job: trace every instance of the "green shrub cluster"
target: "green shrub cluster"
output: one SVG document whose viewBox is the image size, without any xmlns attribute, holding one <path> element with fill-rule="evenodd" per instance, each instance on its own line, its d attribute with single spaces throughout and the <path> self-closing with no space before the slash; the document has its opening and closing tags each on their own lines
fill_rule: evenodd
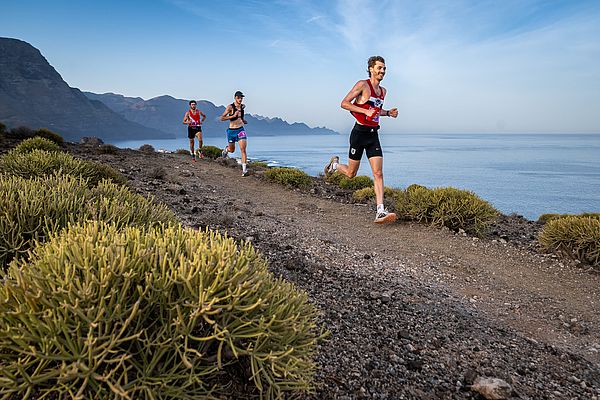
<svg viewBox="0 0 600 400">
<path fill-rule="evenodd" d="M 266 171 L 262 176 L 268 181 L 296 188 L 306 188 L 312 184 L 312 180 L 310 176 L 304 172 L 294 168 L 290 168 L 278 167 L 276 168 L 272 168 Z"/>
<path fill-rule="evenodd" d="M 320 334 L 316 309 L 307 301 L 307 295 L 269 272 L 265 261 L 248 243 L 239 248 L 233 240 L 216 234 L 177 227 L 143 229 L 132 227 L 122 228 L 91 221 L 83 226 L 75 226 L 35 249 L 29 262 L 13 262 L 0 283 L 0 395 L 26 397 L 34 391 L 42 397 L 100 399 L 180 399 L 223 398 L 232 394 L 237 398 L 257 398 L 274 399 L 311 390 L 315 373 L 314 353 Z M 236 388 L 246 387 L 250 382 L 256 389 L 236 392 Z"/>
<path fill-rule="evenodd" d="M 1 122 L 0 123 L 0 135 L 5 133 L 6 129 L 6 125 Z"/>
<path fill-rule="evenodd" d="M 571 214 L 564 214 L 550 213 L 546 213 L 548 214 L 543 214 L 538 218 L 538 222 L 543 223 L 545 223 L 551 220 L 558 219 L 558 218 L 575 217 L 589 217 L 596 218 L 600 219 L 600 213 L 593 213 Z"/>
<path fill-rule="evenodd" d="M 370 177 L 366 176 L 357 176 L 350 178 L 340 172 L 336 172 L 325 177 L 325 181 L 336 185 L 343 189 L 356 190 L 367 188 L 373 186 L 373 181 Z"/>
<path fill-rule="evenodd" d="M 396 204 L 396 211 L 400 216 L 421 222 L 446 227 L 455 231 L 462 229 L 466 232 L 477 235 L 482 235 L 490 224 L 499 214 L 495 208 L 472 192 L 449 187 L 431 189 L 418 185 L 411 185 L 398 196 Z"/>
<path fill-rule="evenodd" d="M 189 155 L 190 153 L 190 151 L 186 149 L 177 149 L 175 152 L 175 154 L 185 155 Z"/>
<path fill-rule="evenodd" d="M 0 172 L 27 178 L 41 176 L 56 174 L 70 175 L 87 179 L 89 185 L 94 186 L 103 179 L 109 179 L 118 184 L 126 184 L 128 179 L 110 166 L 90 161 L 76 159 L 71 155 L 61 152 L 50 152 L 42 150 L 33 150 L 28 153 L 23 153 L 13 150 L 3 156 L 0 160 Z"/>
<path fill-rule="evenodd" d="M 261 168 L 268 169 L 269 167 L 268 163 L 263 161 L 252 161 L 250 162 L 253 167 L 257 167 Z"/>
<path fill-rule="evenodd" d="M 18 153 L 28 153 L 34 150 L 44 150 L 50 152 L 55 152 L 61 150 L 59 146 L 54 142 L 48 139 L 40 137 L 32 137 L 34 138 L 25 139 L 15 147 L 14 151 Z"/>
<path fill-rule="evenodd" d="M 90 220 L 99 220 L 112 222 L 117 226 L 133 225 L 138 226 L 149 226 L 161 223 L 176 223 L 175 215 L 164 206 L 156 204 L 140 195 L 134 193 L 124 186 L 115 184 L 109 181 L 101 181 L 95 188 L 88 188 L 86 180 L 77 177 L 56 175 L 29 179 L 16 176 L 0 175 L 0 270 L 13 258 L 23 254 L 37 241 L 44 242 L 50 234 L 70 224 Z"/>
<path fill-rule="evenodd" d="M 119 150 L 119 148 L 114 145 L 110 144 L 102 144 L 97 148 L 97 152 L 101 154 L 117 154 Z"/>
<path fill-rule="evenodd" d="M 138 150 L 141 152 L 146 153 L 153 153 L 155 152 L 155 148 L 152 145 L 148 144 L 144 144 L 140 146 Z"/>
<path fill-rule="evenodd" d="M 8 136 L 15 139 L 19 139 L 23 140 L 29 138 L 31 138 L 35 136 L 35 131 L 28 127 L 24 126 L 20 126 L 18 127 L 12 128 L 8 134 Z"/>
<path fill-rule="evenodd" d="M 539 241 L 546 249 L 560 252 L 580 261 L 591 265 L 596 268 L 600 268 L 600 219 L 596 216 L 568 216 L 549 220 L 544 226 L 539 237 Z"/>
<path fill-rule="evenodd" d="M 64 140 L 62 136 L 46 128 L 40 128 L 34 132 L 34 136 L 37 137 L 41 137 L 49 140 L 60 146 L 64 144 Z"/>
<path fill-rule="evenodd" d="M 364 203 L 375 198 L 376 197 L 374 187 L 366 187 L 361 189 L 354 191 L 352 195 L 353 201 L 360 203 Z M 394 199 L 400 195 L 401 191 L 388 187 L 384 187 L 384 197 L 390 199 Z"/>
<path fill-rule="evenodd" d="M 211 159 L 215 159 L 221 156 L 222 149 L 219 148 L 215 146 L 211 146 L 209 145 L 207 146 L 203 146 L 201 150 L 204 156 Z"/>
</svg>

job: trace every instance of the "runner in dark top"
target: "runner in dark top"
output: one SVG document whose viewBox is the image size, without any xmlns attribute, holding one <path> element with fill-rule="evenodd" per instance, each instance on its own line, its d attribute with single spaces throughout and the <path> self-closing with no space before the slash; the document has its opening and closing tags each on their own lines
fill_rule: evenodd
<svg viewBox="0 0 600 400">
<path fill-rule="evenodd" d="M 387 116 L 397 118 L 398 110 L 394 108 L 388 110 L 382 109 L 386 91 L 380 84 L 385 74 L 386 68 L 384 59 L 380 56 L 369 57 L 368 64 L 369 79 L 358 81 L 342 101 L 341 107 L 351 112 L 357 121 L 351 133 L 348 165 L 340 164 L 338 156 L 334 156 L 325 167 L 325 176 L 338 171 L 351 178 L 355 176 L 359 168 L 363 152 L 366 152 L 373 174 L 377 208 L 375 223 L 381 223 L 392 222 L 396 220 L 396 214 L 387 212 L 383 203 L 384 194 L 383 171 L 383 155 L 378 134 L 380 116 Z"/>
<path fill-rule="evenodd" d="M 235 143 L 237 142 L 239 145 L 242 157 L 242 176 L 247 176 L 247 154 L 246 150 L 247 146 L 247 138 L 244 126 L 247 122 L 244 117 L 245 112 L 244 110 L 246 105 L 242 104 L 245 95 L 240 91 L 236 91 L 234 95 L 234 102 L 227 106 L 221 117 L 221 121 L 229 121 L 229 126 L 227 130 L 227 137 L 228 145 L 223 149 L 222 154 L 223 157 L 227 157 L 227 154 L 235 152 Z"/>
<path fill-rule="evenodd" d="M 202 132 L 201 124 L 205 121 L 206 115 L 196 108 L 197 105 L 195 100 L 189 101 L 190 109 L 186 112 L 182 123 L 188 126 L 188 135 L 190 150 L 190 154 L 195 162 L 196 158 L 196 154 L 194 150 L 194 138 L 196 137 L 198 140 L 198 145 L 199 157 L 203 159 L 203 155 L 201 150 L 203 145 Z"/>
</svg>

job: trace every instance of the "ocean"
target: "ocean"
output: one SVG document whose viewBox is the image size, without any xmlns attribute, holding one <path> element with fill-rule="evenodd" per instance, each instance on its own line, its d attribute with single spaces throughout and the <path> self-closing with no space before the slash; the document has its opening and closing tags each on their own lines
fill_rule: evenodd
<svg viewBox="0 0 600 400">
<path fill-rule="evenodd" d="M 504 213 L 521 215 L 535 221 L 543 213 L 567 213 L 600 212 L 600 134 L 386 134 L 384 130 L 379 136 L 384 153 L 384 177 L 386 186 L 402 188 L 414 183 L 430 187 L 442 187 L 449 186 L 472 191 Z M 348 145 L 348 135 L 330 136 L 252 136 L 249 129 L 248 155 L 251 160 L 263 160 L 274 166 L 289 166 L 301 169 L 311 175 L 318 175 L 332 155 L 339 155 L 343 164 L 347 161 Z M 120 147 L 136 149 L 147 142 L 157 149 L 174 150 L 188 147 L 188 140 L 183 134 L 181 139 L 145 141 L 125 141 L 112 143 Z M 205 144 L 223 147 L 226 143 L 224 138 L 205 137 Z M 371 176 L 368 161 L 364 155 L 359 174 Z M 233 157 L 240 157 L 238 149 Z"/>
</svg>

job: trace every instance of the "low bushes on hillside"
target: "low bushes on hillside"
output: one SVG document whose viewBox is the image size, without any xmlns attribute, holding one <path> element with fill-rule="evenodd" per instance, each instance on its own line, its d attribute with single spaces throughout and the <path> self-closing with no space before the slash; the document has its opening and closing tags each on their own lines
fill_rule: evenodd
<svg viewBox="0 0 600 400">
<path fill-rule="evenodd" d="M 452 187 L 431 189 L 418 185 L 411 185 L 399 195 L 396 205 L 396 211 L 400 216 L 421 222 L 446 227 L 455 231 L 462 229 L 470 234 L 482 235 L 490 224 L 499 214 L 495 208 L 472 192 L 458 189 Z"/>
<path fill-rule="evenodd" d="M 268 163 L 263 161 L 251 161 L 250 164 L 253 167 L 257 167 L 265 169 L 268 169 L 269 167 Z"/>
<path fill-rule="evenodd" d="M 155 152 L 155 148 L 152 145 L 148 144 L 144 144 L 140 146 L 138 150 L 143 153 L 153 153 Z"/>
<path fill-rule="evenodd" d="M 290 168 L 278 167 L 276 168 L 272 168 L 266 171 L 262 176 L 268 181 L 278 183 L 283 185 L 292 187 L 297 188 L 304 188 L 309 186 L 312 184 L 312 180 L 310 176 L 304 172 L 294 168 Z"/>
<path fill-rule="evenodd" d="M 7 131 L 7 136 L 14 139 L 18 139 L 22 140 L 34 137 L 36 132 L 32 129 L 28 127 L 24 126 L 20 126 L 18 127 L 12 128 L 8 133 Z"/>
<path fill-rule="evenodd" d="M 133 227 L 121 228 L 92 221 L 84 226 L 74 226 L 46 244 L 36 248 L 30 261 L 12 263 L 0 284 L 0 304 L 0 395 L 22 398 L 33 391 L 42 397 L 63 398 L 193 399 L 234 397 L 238 399 L 272 399 L 294 396 L 310 391 L 314 384 L 316 342 L 320 336 L 316 308 L 308 302 L 307 294 L 271 274 L 264 259 L 248 244 L 239 247 L 234 240 L 216 234 L 177 227 L 145 230 Z"/>
<path fill-rule="evenodd" d="M 593 216 L 569 216 L 550 220 L 545 224 L 540 234 L 539 239 L 540 243 L 548 250 L 557 251 L 590 265 L 596 268 L 600 268 L 600 218 Z"/>
<path fill-rule="evenodd" d="M 60 146 L 60 145 L 64 144 L 64 140 L 62 136 L 46 128 L 40 128 L 34 132 L 34 136 L 37 137 L 41 137 L 49 140 L 55 143 Z"/>
<path fill-rule="evenodd" d="M 190 151 L 186 149 L 178 149 L 173 153 L 183 155 L 189 155 L 190 153 Z"/>
<path fill-rule="evenodd" d="M 119 150 L 119 148 L 114 145 L 110 144 L 102 144 L 98 146 L 97 151 L 98 153 L 103 154 L 117 154 Z"/>
<path fill-rule="evenodd" d="M 6 125 L 1 122 L 0 123 L 0 135 L 4 134 L 6 130 Z"/>
<path fill-rule="evenodd" d="M 596 218 L 600 219 L 600 213 L 593 213 L 571 214 L 565 214 L 549 213 L 547 214 L 543 214 L 538 218 L 538 222 L 543 223 L 545 223 L 551 220 L 558 219 L 558 218 L 575 217 L 589 217 Z"/>
<path fill-rule="evenodd" d="M 201 150 L 203 155 L 208 158 L 213 159 L 215 159 L 221 156 L 222 149 L 219 148 L 215 146 L 211 146 L 210 145 L 206 146 L 203 146 Z"/>
<path fill-rule="evenodd" d="M 156 204 L 140 195 L 134 193 L 122 185 L 117 185 L 108 181 L 102 181 L 95 188 L 89 189 L 85 180 L 70 176 L 50 176 L 28 179 L 16 176 L 0 175 L 0 270 L 13 258 L 23 254 L 30 248 L 34 241 L 44 241 L 51 234 L 70 224 L 81 222 L 91 219 L 113 222 L 118 226 L 134 225 L 139 226 L 149 226 L 161 223 L 176 223 L 175 215 L 163 205 Z"/>
<path fill-rule="evenodd" d="M 116 183 L 125 185 L 128 179 L 110 166 L 90 161 L 76 159 L 72 156 L 66 153 L 60 152 L 50 152 L 42 150 L 33 150 L 28 153 L 23 153 L 13 150 L 6 154 L 0 158 L 0 172 L 22 177 L 26 178 L 49 175 L 58 174 L 70 175 L 87 179 L 90 186 L 93 186 L 103 179 L 109 179 Z"/>
<path fill-rule="evenodd" d="M 364 203 L 376 198 L 374 187 L 366 187 L 361 189 L 360 189 L 353 192 L 352 196 L 353 202 Z M 402 191 L 388 187 L 384 187 L 384 198 L 389 199 L 395 199 Z"/>
<path fill-rule="evenodd" d="M 336 172 L 325 177 L 325 181 L 336 185 L 343 189 L 356 190 L 367 188 L 373 186 L 373 181 L 370 177 L 366 176 L 356 176 L 352 178 L 347 177 L 346 175 L 339 172 Z"/>
<path fill-rule="evenodd" d="M 57 151 L 61 151 L 60 147 L 54 142 L 48 139 L 40 137 L 35 137 L 24 140 L 15 147 L 14 151 L 18 153 L 28 153 L 34 150 L 44 150 L 50 152 Z"/>
</svg>

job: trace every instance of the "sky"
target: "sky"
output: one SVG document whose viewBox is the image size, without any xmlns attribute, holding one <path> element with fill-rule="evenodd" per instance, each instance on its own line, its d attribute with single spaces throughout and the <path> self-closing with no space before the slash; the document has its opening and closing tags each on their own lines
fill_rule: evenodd
<svg viewBox="0 0 600 400">
<path fill-rule="evenodd" d="M 382 131 L 391 134 L 414 133 L 600 133 L 600 0 L 506 0 L 502 1 L 430 0 L 360 0 L 272 0 L 218 1 L 196 0 L 106 0 L 102 1 L 52 0 L 0 0 L 0 37 L 20 38 L 37 48 L 70 86 L 98 93 L 110 92 L 147 99 L 163 95 L 186 99 L 208 100 L 220 106 L 232 102 L 235 90 L 243 90 L 249 113 L 329 127 L 347 134 L 355 121 L 349 113 L 340 108 L 340 102 L 358 80 L 367 79 L 367 57 L 379 54 L 386 59 L 387 73 L 381 84 L 388 90 L 384 108 L 398 107 L 398 119 L 382 119 Z"/>
</svg>

